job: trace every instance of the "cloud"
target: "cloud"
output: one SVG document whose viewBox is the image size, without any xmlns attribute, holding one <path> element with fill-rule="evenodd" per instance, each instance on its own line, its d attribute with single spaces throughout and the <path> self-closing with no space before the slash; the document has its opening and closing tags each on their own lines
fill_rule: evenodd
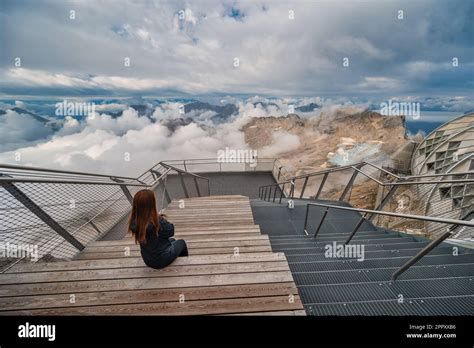
<svg viewBox="0 0 474 348">
<path fill-rule="evenodd" d="M 20 114 L 11 110 L 7 110 L 5 114 L 0 116 L 0 152 L 11 151 L 23 146 L 41 141 L 53 134 L 53 131 L 42 123 L 38 121 L 26 114 Z"/>
<path fill-rule="evenodd" d="M 166 159 L 181 158 L 188 158 L 217 157 L 217 151 L 227 146 L 238 149 L 246 149 L 244 135 L 239 129 L 237 122 L 223 124 L 213 127 L 203 127 L 195 123 L 180 127 L 173 133 L 165 126 L 159 122 L 154 123 L 147 117 L 141 116 L 133 109 L 129 108 L 124 111 L 121 117 L 113 118 L 106 114 L 96 114 L 82 121 L 70 117 L 66 118 L 63 128 L 52 137 L 35 144 L 15 150 L 21 154 L 22 162 L 16 164 L 29 165 L 39 165 L 44 167 L 117 174 L 137 176 L 153 163 Z M 24 134 L 22 141 L 26 140 L 26 135 L 37 134 L 38 126 L 28 128 L 24 127 L 27 123 L 19 123 L 10 116 L 11 112 L 7 112 L 8 128 L 2 124 L 1 130 L 10 131 L 12 136 L 6 141 L 15 139 L 18 134 L 11 129 L 31 130 Z M 0 163 L 14 163 L 15 153 L 7 148 L 0 155 Z"/>
<path fill-rule="evenodd" d="M 113 110 L 124 109 L 120 117 L 112 116 L 104 109 L 82 119 L 67 116 L 60 124 L 62 128 L 56 132 L 26 114 L 19 114 L 7 108 L 5 114 L 0 116 L 0 163 L 11 163 L 72 170 L 137 176 L 154 163 L 168 159 L 201 158 L 216 158 L 218 151 L 228 147 L 232 149 L 248 149 L 242 127 L 254 117 L 287 116 L 290 103 L 296 107 L 316 103 L 320 107 L 308 113 L 297 113 L 302 117 L 310 118 L 325 113 L 319 125 L 321 130 L 330 127 L 334 118 L 342 113 L 348 114 L 357 113 L 387 100 L 383 99 L 364 100 L 344 97 L 328 98 L 321 97 L 287 98 L 273 98 L 254 96 L 247 99 L 239 99 L 235 97 L 217 98 L 234 102 L 238 108 L 238 115 L 229 118 L 223 123 L 214 124 L 211 119 L 216 113 L 205 110 L 197 110 L 181 115 L 178 110 L 182 102 L 169 101 L 152 104 L 150 99 L 144 99 L 139 102 L 155 108 L 149 117 L 140 115 L 136 110 L 125 105 L 137 102 L 132 100 L 113 101 L 109 105 Z M 461 113 L 455 112 L 457 107 L 474 108 L 474 100 L 464 96 L 445 97 L 391 96 L 392 101 L 421 102 L 421 121 L 445 121 Z M 273 143 L 258 150 L 260 157 L 277 157 L 300 146 L 298 136 L 276 130 L 273 134 Z M 165 125 L 183 116 L 193 118 L 192 123 L 170 128 Z M 13 104 L 28 107 L 32 105 L 44 105 L 36 100 L 13 102 L 4 105 L 11 108 Z M 15 162 L 16 153 L 21 153 L 21 162 Z M 96 100 L 97 105 L 107 106 L 104 101 Z M 55 106 L 52 100 L 43 104 Z M 431 114 L 430 109 L 439 110 Z"/>
<path fill-rule="evenodd" d="M 114 7 L 107 2 L 73 2 L 77 19 L 71 20 L 67 17 L 72 4 L 55 1 L 46 2 L 39 5 L 32 1 L 4 0 L 4 9 L 0 15 L 6 17 L 0 62 L 1 92 L 9 94 L 45 95 L 49 94 L 74 95 L 190 93 L 195 95 L 210 93 L 228 94 L 251 93 L 284 96 L 355 93 L 375 93 L 420 94 L 429 91 L 450 94 L 465 94 L 473 88 L 472 43 L 474 32 L 471 22 L 474 4 L 468 1 L 457 1 L 452 5 L 439 0 L 390 2 L 368 1 L 362 3 L 342 0 L 327 2 L 298 1 L 289 4 L 277 1 L 209 1 L 189 2 L 177 1 L 157 2 L 153 1 L 131 2 L 117 0 Z M 455 70 L 449 67 L 452 57 L 458 57 L 460 64 Z M 350 67 L 342 67 L 342 57 L 350 58 Z M 406 15 L 402 21 L 396 17 L 401 7 Z M 22 58 L 22 67 L 14 67 L 16 57 Z M 130 68 L 123 65 L 125 57 L 130 58 Z M 295 18 L 289 19 L 289 9 L 294 10 Z M 239 59 L 239 67 L 234 66 L 235 57 Z"/>
<path fill-rule="evenodd" d="M 53 73 L 46 71 L 21 68 L 11 68 L 4 73 L 4 80 L 13 86 L 44 87 L 49 88 L 85 89 L 90 91 L 94 90 L 125 91 L 131 92 L 156 90 L 163 89 L 180 89 L 184 92 L 209 92 L 208 87 L 198 83 L 188 82 L 183 85 L 183 81 L 175 79 L 171 80 L 163 79 L 137 78 L 131 77 L 98 75 L 90 77 L 84 77 Z"/>
<path fill-rule="evenodd" d="M 267 157 L 271 158 L 278 157 L 278 155 L 288 151 L 296 150 L 300 145 L 299 137 L 297 135 L 284 132 L 280 131 L 276 131 L 272 133 L 273 140 L 272 144 L 266 146 L 259 150 L 259 157 Z"/>
<path fill-rule="evenodd" d="M 357 87 L 367 90 L 379 90 L 381 89 L 394 91 L 392 90 L 397 90 L 400 88 L 401 84 L 397 79 L 384 77 L 365 77 L 363 81 L 358 84 Z"/>
</svg>

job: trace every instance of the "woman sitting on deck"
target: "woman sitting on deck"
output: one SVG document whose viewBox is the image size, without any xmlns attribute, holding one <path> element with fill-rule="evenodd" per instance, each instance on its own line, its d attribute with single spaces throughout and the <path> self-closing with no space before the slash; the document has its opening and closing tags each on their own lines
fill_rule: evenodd
<svg viewBox="0 0 474 348">
<path fill-rule="evenodd" d="M 158 214 L 156 207 L 156 200 L 154 192 L 149 190 L 141 190 L 134 195 L 132 211 L 129 221 L 129 230 L 134 238 L 136 243 L 140 243 L 141 255 L 146 265 L 152 268 L 164 268 L 173 262 L 177 257 L 184 256 L 188 256 L 188 252 L 186 244 L 184 240 L 177 240 L 171 238 L 174 234 L 174 225 L 166 220 L 163 215 Z"/>
</svg>

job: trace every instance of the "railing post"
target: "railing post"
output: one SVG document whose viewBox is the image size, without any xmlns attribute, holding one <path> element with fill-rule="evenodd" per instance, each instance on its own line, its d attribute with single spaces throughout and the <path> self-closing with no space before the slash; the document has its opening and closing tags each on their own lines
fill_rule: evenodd
<svg viewBox="0 0 474 348">
<path fill-rule="evenodd" d="M 92 220 L 88 220 L 90 221 L 87 221 L 97 232 L 99 235 L 102 233 L 98 227 L 96 226 Z"/>
<path fill-rule="evenodd" d="M 122 185 L 119 185 L 123 192 L 126 198 L 127 198 L 131 205 L 133 205 L 133 198 L 130 192 L 126 186 L 127 185 L 120 184 Z M 114 177 L 110 177 L 110 179 L 118 183 L 123 182 L 123 181 Z"/>
<path fill-rule="evenodd" d="M 364 214 L 358 222 L 350 235 L 344 244 L 348 244 L 351 240 L 362 224 L 366 219 L 365 218 L 366 214 Z"/>
<path fill-rule="evenodd" d="M 309 210 L 310 205 L 308 203 L 306 206 L 305 220 L 304 223 L 304 231 L 307 236 L 308 234 L 307 229 L 307 225 Z"/>
<path fill-rule="evenodd" d="M 320 185 L 318 189 L 318 191 L 315 197 L 315 199 L 316 201 L 319 197 L 322 191 L 324 185 L 326 181 L 328 176 L 328 172 L 327 171 L 324 175 Z"/>
<path fill-rule="evenodd" d="M 281 204 L 281 203 L 284 193 L 285 184 L 283 183 L 280 195 L 279 204 Z"/>
<path fill-rule="evenodd" d="M 186 198 L 189 198 L 189 194 L 186 187 L 184 180 L 184 179 L 181 172 L 178 172 L 178 175 L 180 179 L 183 190 Z"/>
<path fill-rule="evenodd" d="M 382 210 L 389 201 L 394 195 L 399 185 L 392 185 L 392 186 L 387 194 L 382 200 L 380 203 L 374 210 Z M 372 220 L 375 215 L 376 214 L 371 214 L 368 216 L 368 220 Z"/>
<path fill-rule="evenodd" d="M 277 182 L 280 178 L 282 166 L 280 166 L 278 172 Z"/>
<path fill-rule="evenodd" d="M 449 231 L 447 232 L 446 232 L 437 239 L 431 242 L 411 259 L 408 261 L 395 272 L 392 275 L 392 281 L 394 281 L 411 266 L 421 259 L 421 258 L 432 250 L 451 235 L 452 233 L 453 232 Z"/>
<path fill-rule="evenodd" d="M 197 180 L 198 179 L 194 176 L 193 176 L 195 187 L 199 198 L 200 196 L 201 198 L 201 195 L 199 187 Z"/>
<path fill-rule="evenodd" d="M 157 175 L 155 176 L 159 177 L 163 174 L 158 171 L 154 170 L 150 170 L 151 173 Z"/>
<path fill-rule="evenodd" d="M 314 237 L 315 239 L 318 233 L 319 233 L 320 229 L 322 226 L 323 222 L 324 222 L 329 210 L 329 208 L 326 208 L 326 209 L 318 225 L 314 235 Z"/>
<path fill-rule="evenodd" d="M 291 182 L 291 187 L 290 196 L 292 200 L 294 198 L 295 182 L 295 178 L 292 178 L 290 182 Z"/>
<path fill-rule="evenodd" d="M 345 197 L 351 188 L 359 172 L 353 166 L 353 171 L 354 171 L 349 181 L 339 199 L 339 201 L 343 201 Z"/>
<path fill-rule="evenodd" d="M 300 194 L 300 199 L 303 198 L 303 195 L 308 182 L 309 177 L 308 175 L 305 179 L 302 189 L 302 190 Z"/>
<path fill-rule="evenodd" d="M 15 185 L 11 183 L 0 184 L 7 191 L 18 201 L 22 204 L 42 221 L 72 245 L 79 250 L 82 250 L 86 247 L 80 242 L 40 207 L 35 203 L 24 193 Z"/>
<path fill-rule="evenodd" d="M 171 198 L 167 190 L 166 183 L 162 178 L 161 180 L 162 185 L 163 183 L 163 189 L 164 187 L 163 191 L 168 204 L 171 202 Z M 161 208 L 163 208 L 162 206 Z"/>
<path fill-rule="evenodd" d="M 273 197 L 273 203 L 274 203 L 276 198 L 277 188 L 280 186 L 276 185 L 275 186 L 274 185 L 275 189 Z"/>
</svg>

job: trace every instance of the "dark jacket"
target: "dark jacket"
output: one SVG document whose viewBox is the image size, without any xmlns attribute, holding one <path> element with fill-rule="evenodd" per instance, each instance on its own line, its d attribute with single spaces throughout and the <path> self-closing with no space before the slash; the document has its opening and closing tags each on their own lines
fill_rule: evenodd
<svg viewBox="0 0 474 348">
<path fill-rule="evenodd" d="M 146 234 L 146 242 L 140 242 L 141 255 L 146 265 L 153 268 L 161 268 L 165 267 L 174 260 L 175 254 L 173 246 L 170 239 L 174 234 L 174 225 L 161 217 L 159 221 L 160 225 L 160 229 L 157 236 L 155 225 L 148 223 Z M 130 227 L 135 231 L 136 225 L 134 221 Z"/>
</svg>

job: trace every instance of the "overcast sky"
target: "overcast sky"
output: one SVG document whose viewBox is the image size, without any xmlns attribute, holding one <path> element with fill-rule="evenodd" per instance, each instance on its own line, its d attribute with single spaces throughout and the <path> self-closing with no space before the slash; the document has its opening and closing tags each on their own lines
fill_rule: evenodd
<svg viewBox="0 0 474 348">
<path fill-rule="evenodd" d="M 345 0 L 333 1 L 125 1 L 45 1 L 1 0 L 0 5 L 0 80 L 0 93 L 11 95 L 99 95 L 234 94 L 238 93 L 283 96 L 314 95 L 370 95 L 377 93 L 392 95 L 468 95 L 473 88 L 474 48 L 474 2 L 470 0 L 434 1 L 355 1 Z M 342 66 L 344 57 L 349 58 L 349 67 Z M 458 58 L 459 66 L 453 68 L 452 59 Z M 21 66 L 15 66 L 15 58 L 21 58 Z M 130 58 L 130 67 L 123 66 L 126 58 Z M 71 11 L 75 11 L 75 19 L 71 19 Z"/>
</svg>

